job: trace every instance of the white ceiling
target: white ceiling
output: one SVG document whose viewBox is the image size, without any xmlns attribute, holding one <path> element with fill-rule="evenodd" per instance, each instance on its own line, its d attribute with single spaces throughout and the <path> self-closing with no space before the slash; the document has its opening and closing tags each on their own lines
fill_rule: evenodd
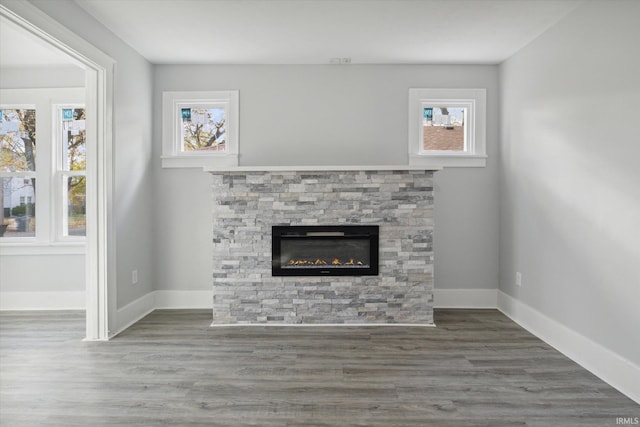
<svg viewBox="0 0 640 427">
<path fill-rule="evenodd" d="M 569 13 L 584 0 L 75 0 L 78 4 L 152 63 L 175 64 L 207 63 L 212 64 L 325 64 L 337 57 L 351 58 L 352 63 L 372 64 L 499 63 L 511 56 Z"/>
<path fill-rule="evenodd" d="M 66 54 L 48 44 L 39 38 L 18 27 L 4 17 L 0 17 L 0 67 L 43 67 L 76 65 L 77 63 L 70 57 Z"/>
</svg>

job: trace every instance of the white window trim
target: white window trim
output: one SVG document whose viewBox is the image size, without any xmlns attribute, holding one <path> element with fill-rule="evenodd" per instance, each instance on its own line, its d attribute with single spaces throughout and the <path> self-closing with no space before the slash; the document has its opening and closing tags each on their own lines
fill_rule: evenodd
<svg viewBox="0 0 640 427">
<path fill-rule="evenodd" d="M 480 88 L 476 89 L 410 88 L 409 93 L 409 164 L 419 166 L 466 167 L 486 167 L 486 89 Z M 467 138 L 466 150 L 461 152 L 439 151 L 423 151 L 422 108 L 426 105 L 462 105 L 467 108 L 467 119 L 465 123 Z"/>
<path fill-rule="evenodd" d="M 0 244 L 0 256 L 20 256 L 43 255 L 86 255 L 86 246 L 85 242 L 61 242 L 39 243 L 32 239 L 30 242 L 13 242 Z M 24 241 L 30 238 L 23 238 Z"/>
<path fill-rule="evenodd" d="M 163 92 L 163 147 L 162 168 L 206 168 L 238 165 L 239 125 L 239 91 L 217 91 L 175 92 Z M 225 107 L 226 123 L 225 152 L 182 152 L 181 120 L 178 111 L 187 106 L 200 106 L 204 104 Z"/>
<path fill-rule="evenodd" d="M 56 176 L 56 167 L 60 142 L 57 123 L 57 106 L 62 105 L 84 105 L 85 88 L 39 88 L 37 89 L 0 89 L 0 99 L 2 99 L 4 108 L 35 108 L 38 139 L 42 143 L 38 145 L 36 155 L 36 171 L 20 173 L 36 178 L 36 193 L 44 195 L 36 199 L 38 224 L 35 237 L 3 237 L 0 241 L 0 254 L 5 255 L 80 254 L 86 251 L 86 238 L 82 236 L 63 237 L 58 231 L 60 216 L 59 209 L 62 192 L 59 181 Z M 12 174 L 0 172 L 0 176 L 8 178 Z M 53 141 L 49 145 L 43 141 Z"/>
</svg>

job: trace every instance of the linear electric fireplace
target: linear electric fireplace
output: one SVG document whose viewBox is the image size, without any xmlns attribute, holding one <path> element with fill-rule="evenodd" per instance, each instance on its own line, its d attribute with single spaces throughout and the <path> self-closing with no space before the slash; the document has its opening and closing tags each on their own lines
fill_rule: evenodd
<svg viewBox="0 0 640 427">
<path fill-rule="evenodd" d="M 378 266 L 379 226 L 339 225 L 335 226 L 272 226 L 272 276 L 353 276 L 378 275 Z"/>
</svg>

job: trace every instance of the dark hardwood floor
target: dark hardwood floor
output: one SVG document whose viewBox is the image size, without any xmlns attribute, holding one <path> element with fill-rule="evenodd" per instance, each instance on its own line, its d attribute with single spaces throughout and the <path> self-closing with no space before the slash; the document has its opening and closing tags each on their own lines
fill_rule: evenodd
<svg viewBox="0 0 640 427">
<path fill-rule="evenodd" d="M 0 314 L 0 426 L 80 426 L 149 425 L 190 426 L 456 426 L 615 426 L 617 417 L 640 417 L 640 406 L 536 338 L 495 310 L 436 310 L 437 328 L 413 327 L 234 327 L 210 328 L 211 312 L 198 310 L 157 310 L 110 342 L 82 342 L 85 321 L 81 312 L 4 312 Z"/>
</svg>

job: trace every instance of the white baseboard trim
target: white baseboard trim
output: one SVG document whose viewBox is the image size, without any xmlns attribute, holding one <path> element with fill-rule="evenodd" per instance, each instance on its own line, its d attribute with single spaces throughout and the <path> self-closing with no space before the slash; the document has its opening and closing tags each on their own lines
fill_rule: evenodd
<svg viewBox="0 0 640 427">
<path fill-rule="evenodd" d="M 148 314 L 149 307 L 156 309 L 212 309 L 213 291 L 188 291 L 158 290 L 146 295 L 118 310 L 118 325 L 122 326 L 137 318 L 143 313 Z M 67 291 L 65 292 L 0 292 L 0 311 L 17 310 L 85 310 L 85 291 Z M 497 308 L 497 289 L 434 289 L 434 300 L 435 308 Z M 120 319 L 128 319 L 121 323 Z M 149 299 L 153 300 L 152 305 Z"/>
<path fill-rule="evenodd" d="M 534 335 L 541 339 L 631 399 L 640 404 L 640 367 L 628 360 L 529 306 L 515 299 L 500 290 L 498 296 L 498 310 L 507 316 Z"/>
<path fill-rule="evenodd" d="M 117 330 L 109 336 L 114 337 L 156 309 L 211 309 L 213 302 L 213 291 L 153 291 L 141 297 L 121 308 L 117 312 Z"/>
<path fill-rule="evenodd" d="M 86 304 L 86 293 L 83 291 L 57 291 L 55 292 L 0 292 L 0 311 L 16 311 L 39 310 L 85 310 Z"/>
<path fill-rule="evenodd" d="M 213 290 L 209 291 L 183 291 L 160 290 L 154 291 L 155 301 L 155 309 L 213 309 Z"/>
<path fill-rule="evenodd" d="M 110 331 L 109 337 L 112 338 L 125 330 L 137 322 L 150 313 L 155 310 L 155 303 L 154 292 L 150 292 L 117 310 L 117 316 L 116 323 L 117 327 L 116 331 Z"/>
<path fill-rule="evenodd" d="M 498 300 L 498 289 L 434 289 L 434 308 L 446 308 L 489 309 L 496 309 Z"/>
</svg>

